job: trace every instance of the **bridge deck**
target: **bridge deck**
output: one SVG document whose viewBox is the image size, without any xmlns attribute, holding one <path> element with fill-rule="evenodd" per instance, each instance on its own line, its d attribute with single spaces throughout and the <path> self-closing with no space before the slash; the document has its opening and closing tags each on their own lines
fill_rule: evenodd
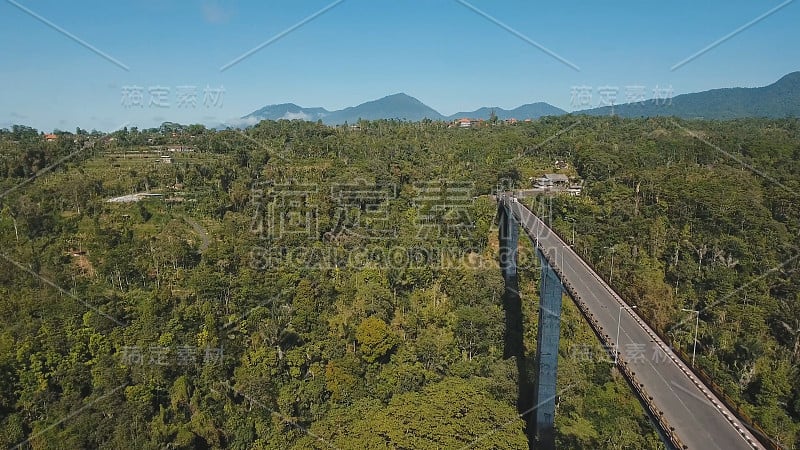
<svg viewBox="0 0 800 450">
<path fill-rule="evenodd" d="M 682 443 L 690 449 L 718 449 L 722 450 L 764 448 L 714 394 L 708 390 L 658 337 L 577 254 L 528 209 L 516 201 L 504 200 L 530 238 L 538 241 L 540 246 L 561 273 L 562 281 L 569 284 L 588 310 L 590 320 L 595 320 L 607 336 L 606 343 L 613 346 L 616 336 L 619 316 L 619 340 L 618 347 L 620 363 L 624 362 L 661 412 L 667 423 L 671 425 Z"/>
</svg>

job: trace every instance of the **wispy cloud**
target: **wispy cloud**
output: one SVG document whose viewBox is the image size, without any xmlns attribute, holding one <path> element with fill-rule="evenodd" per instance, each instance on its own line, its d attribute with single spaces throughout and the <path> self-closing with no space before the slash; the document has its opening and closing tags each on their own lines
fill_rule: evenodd
<svg viewBox="0 0 800 450">
<path fill-rule="evenodd" d="M 286 112 L 281 118 L 281 119 L 292 120 L 309 120 L 310 116 L 307 114 L 301 111 L 297 112 Z"/>
<path fill-rule="evenodd" d="M 228 126 L 232 128 L 244 128 L 258 124 L 262 119 L 256 117 L 248 116 L 249 117 L 237 118 L 232 118 L 224 121 L 223 125 Z"/>
<path fill-rule="evenodd" d="M 223 24 L 228 23 L 235 13 L 229 8 L 221 6 L 219 2 L 215 0 L 205 0 L 201 6 L 202 15 L 205 21 L 212 24 Z"/>
</svg>

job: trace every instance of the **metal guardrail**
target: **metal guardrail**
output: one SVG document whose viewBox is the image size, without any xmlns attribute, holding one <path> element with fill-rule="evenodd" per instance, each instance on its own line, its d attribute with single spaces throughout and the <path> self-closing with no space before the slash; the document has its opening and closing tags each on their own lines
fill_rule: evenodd
<svg viewBox="0 0 800 450">
<path fill-rule="evenodd" d="M 685 367 L 678 366 L 707 397 L 717 407 L 717 401 L 706 392 L 706 388 L 713 393 L 714 397 L 718 398 L 725 407 L 730 410 L 737 419 L 745 423 L 757 440 L 769 450 L 786 450 L 768 436 L 767 432 L 752 419 L 747 414 L 734 399 L 727 395 L 721 387 L 713 381 L 711 377 L 699 368 L 690 365 L 691 358 L 680 348 L 673 346 L 673 342 L 650 324 L 646 319 L 636 314 L 635 318 L 638 322 L 642 322 L 675 354 Z M 747 438 L 741 426 L 733 420 L 728 414 L 723 412 L 727 419 L 750 443 L 753 447 L 757 448 L 751 440 Z M 599 275 L 593 264 L 580 258 L 589 268 Z M 618 293 L 604 280 L 607 286 L 621 299 Z M 551 229 L 557 235 L 562 238 L 556 231 Z"/>
<path fill-rule="evenodd" d="M 657 407 L 653 401 L 653 397 L 648 394 L 642 383 L 638 382 L 634 372 L 627 367 L 627 362 L 617 353 L 617 359 L 620 363 L 616 366 L 625 379 L 632 387 L 647 408 L 650 414 L 655 420 L 663 436 L 667 438 L 676 449 L 684 450 L 689 448 L 680 439 L 674 429 L 664 417 L 663 412 Z M 544 252 L 540 245 L 538 249 L 543 255 L 562 281 L 562 285 L 578 307 L 595 333 L 601 341 L 606 345 L 606 349 L 611 348 L 611 341 L 609 336 L 603 332 L 603 328 L 574 289 L 569 281 L 565 279 L 560 269 L 551 260 L 551 255 Z M 609 352 L 609 356 L 613 359 L 614 355 Z"/>
<path fill-rule="evenodd" d="M 750 430 L 759 442 L 769 450 L 785 450 L 774 439 L 770 438 L 765 430 L 760 426 L 739 406 L 737 402 L 725 393 L 721 386 L 715 383 L 707 373 L 700 369 L 689 364 L 690 358 L 683 350 L 672 345 L 672 341 L 655 328 L 651 326 L 647 320 L 636 315 L 637 319 L 644 322 L 650 330 L 652 330 L 661 341 L 666 344 L 694 376 L 693 382 L 704 391 L 704 387 L 708 389 L 730 410 L 737 419 L 742 421 Z M 727 420 L 745 437 L 744 430 L 725 413 Z M 599 274 L 594 265 L 580 257 L 581 261 L 599 276 Z M 553 228 L 547 228 L 565 243 L 564 238 Z M 618 293 L 606 282 L 607 286 L 621 299 Z M 570 296 L 580 305 L 573 292 L 570 292 Z M 750 442 L 753 447 L 757 448 L 754 443 Z M 602 334 L 597 335 L 603 340 Z M 595 325 L 590 322 L 594 330 Z"/>
<path fill-rule="evenodd" d="M 705 386 L 715 394 L 727 408 L 733 412 L 733 414 L 747 426 L 759 442 L 769 450 L 784 450 L 784 448 L 768 435 L 766 431 L 752 419 L 748 416 L 746 411 L 741 408 L 736 401 L 725 393 L 723 388 L 713 381 L 706 372 L 699 368 L 690 366 L 688 362 L 691 360 L 688 354 L 678 347 L 672 349 L 700 381 Z"/>
<path fill-rule="evenodd" d="M 768 436 L 766 432 L 749 417 L 707 374 L 700 369 L 694 368 L 689 365 L 687 355 L 679 349 L 673 348 L 670 340 L 657 331 L 637 315 L 632 315 L 644 330 L 654 338 L 658 338 L 662 344 L 662 350 L 668 355 L 672 353 L 670 357 L 679 369 L 684 372 L 713 405 L 720 409 L 724 416 L 749 443 L 754 448 L 758 448 L 758 444 L 748 436 L 746 432 L 730 413 L 722 409 L 718 399 L 731 411 L 735 417 L 745 423 L 750 429 L 757 440 L 769 450 L 784 450 L 780 445 Z M 675 429 L 664 419 L 663 414 L 655 405 L 651 396 L 647 395 L 643 385 L 636 380 L 635 373 L 629 370 L 625 361 L 617 353 L 617 360 L 622 362 L 619 367 L 620 371 L 645 403 L 664 434 L 679 449 L 687 448 L 680 440 L 675 433 Z M 609 344 L 610 336 L 603 334 L 602 329 L 569 283 L 564 277 L 562 272 L 541 245 L 536 246 L 556 272 L 570 295 L 578 306 L 594 331 L 603 343 Z M 602 279 L 592 264 L 578 257 L 614 295 L 621 304 L 627 305 L 613 288 Z M 564 240 L 556 230 L 546 227 L 552 232 L 566 245 Z M 508 199 L 504 196 L 497 199 L 505 203 Z M 544 225 L 541 219 L 531 214 Z M 712 390 L 713 396 L 706 389 Z"/>
</svg>

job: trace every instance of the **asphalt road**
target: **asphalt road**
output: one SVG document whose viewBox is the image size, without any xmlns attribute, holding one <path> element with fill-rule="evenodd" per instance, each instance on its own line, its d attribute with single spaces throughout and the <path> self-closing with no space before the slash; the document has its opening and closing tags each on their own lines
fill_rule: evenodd
<svg viewBox="0 0 800 450">
<path fill-rule="evenodd" d="M 508 200 L 512 211 L 531 239 L 537 240 L 546 253 L 554 258 L 556 268 L 562 271 L 562 281 L 569 282 L 608 337 L 607 342 L 612 350 L 617 345 L 620 363 L 624 361 L 660 410 L 667 422 L 673 427 L 680 440 L 690 449 L 718 449 L 722 450 L 764 448 L 743 425 L 688 369 L 676 356 L 635 313 L 634 309 L 625 304 L 592 269 L 582 261 L 579 256 L 541 221 L 520 203 Z M 619 319 L 619 344 L 615 343 Z"/>
</svg>

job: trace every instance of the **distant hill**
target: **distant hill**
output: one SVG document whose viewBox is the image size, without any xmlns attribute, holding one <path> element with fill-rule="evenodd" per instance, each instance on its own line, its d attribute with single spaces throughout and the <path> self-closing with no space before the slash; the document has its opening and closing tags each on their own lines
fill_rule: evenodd
<svg viewBox="0 0 800 450">
<path fill-rule="evenodd" d="M 639 103 L 632 103 L 617 105 L 613 107 L 613 114 L 623 117 L 675 116 L 683 118 L 730 119 L 752 117 L 780 118 L 787 117 L 800 117 L 800 72 L 794 72 L 786 75 L 776 82 L 768 86 L 753 88 L 725 88 L 674 96 L 670 102 L 659 101 L 659 103 L 649 100 Z M 577 111 L 573 114 L 602 115 L 611 115 L 612 107 L 607 106 L 587 110 Z"/>
<path fill-rule="evenodd" d="M 548 104 L 540 102 L 523 105 L 512 110 L 505 110 L 501 108 L 484 107 L 472 112 L 458 113 L 447 117 L 413 97 L 403 93 L 398 93 L 355 106 L 333 111 L 321 107 L 305 108 L 292 103 L 268 105 L 241 118 L 241 124 L 253 124 L 260 120 L 300 119 L 312 121 L 321 120 L 325 123 L 332 125 L 346 123 L 354 123 L 361 119 L 369 120 L 386 119 L 398 119 L 412 121 L 417 121 L 425 119 L 438 120 L 451 120 L 461 117 L 480 119 L 488 119 L 493 109 L 499 119 L 514 118 L 520 119 L 535 118 L 550 115 L 561 115 L 567 112 Z"/>
<path fill-rule="evenodd" d="M 443 120 L 444 116 L 415 98 L 403 93 L 398 93 L 355 106 L 333 111 L 320 107 L 304 108 L 292 103 L 268 105 L 241 118 L 244 124 L 250 124 L 258 120 L 300 119 L 310 121 L 322 120 L 325 124 L 333 124 L 354 123 L 361 119 L 369 120 L 386 119 L 398 119 L 412 121 L 417 121 L 425 119 Z"/>
<path fill-rule="evenodd" d="M 266 106 L 242 118 L 245 119 L 251 117 L 257 118 L 263 120 L 279 120 L 283 119 L 290 120 L 299 119 L 313 121 L 323 119 L 331 113 L 324 108 L 319 107 L 311 108 L 304 108 L 292 103 L 285 103 Z"/>
<path fill-rule="evenodd" d="M 498 119 L 504 119 L 515 118 L 520 120 L 529 118 L 533 119 L 545 116 L 556 116 L 566 114 L 566 111 L 544 102 L 537 102 L 523 105 L 511 110 L 507 110 L 497 107 L 483 107 L 474 111 L 468 112 L 460 112 L 447 117 L 451 120 L 459 118 L 488 119 L 493 109 Z"/>
<path fill-rule="evenodd" d="M 383 119 L 398 119 L 412 121 L 419 121 L 425 119 L 440 120 L 445 119 L 440 113 L 421 102 L 415 98 L 403 93 L 399 93 L 376 100 L 363 103 L 359 105 L 332 112 L 325 122 L 336 124 L 340 124 L 345 122 L 352 123 L 356 122 L 360 119 L 370 120 Z"/>
</svg>

